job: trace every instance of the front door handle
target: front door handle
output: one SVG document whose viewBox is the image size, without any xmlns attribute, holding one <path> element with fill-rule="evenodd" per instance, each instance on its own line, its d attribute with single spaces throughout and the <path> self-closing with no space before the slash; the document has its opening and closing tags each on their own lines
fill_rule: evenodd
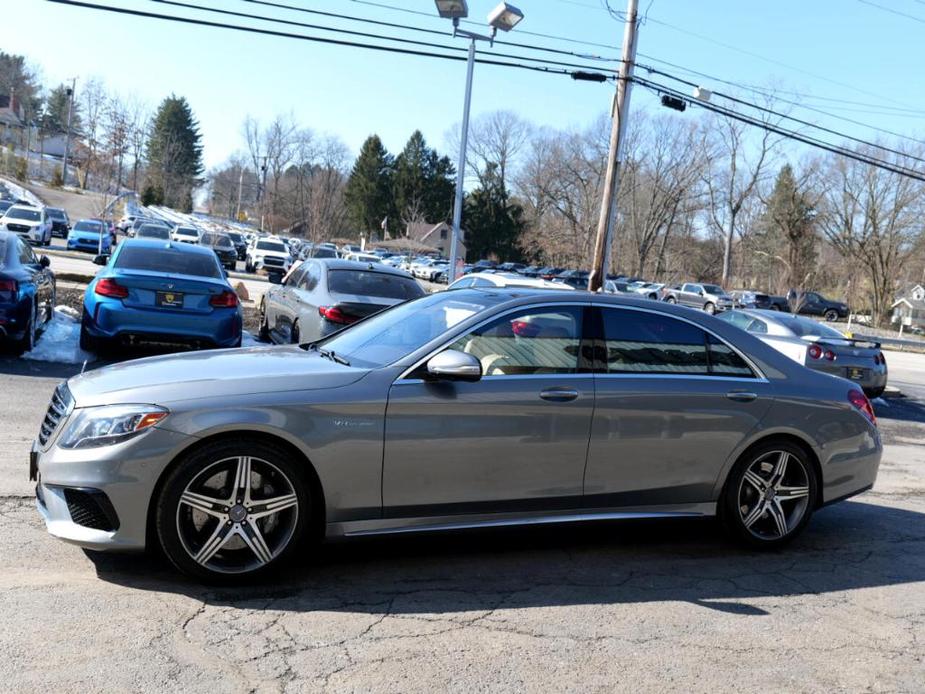
<svg viewBox="0 0 925 694">
<path fill-rule="evenodd" d="M 575 389 L 565 388 L 553 388 L 541 391 L 540 398 L 552 402 L 568 402 L 577 399 L 579 395 L 579 391 Z"/>
<path fill-rule="evenodd" d="M 757 399 L 757 394 L 752 392 L 738 391 L 731 391 L 725 395 L 729 399 L 738 402 L 751 402 Z"/>
</svg>

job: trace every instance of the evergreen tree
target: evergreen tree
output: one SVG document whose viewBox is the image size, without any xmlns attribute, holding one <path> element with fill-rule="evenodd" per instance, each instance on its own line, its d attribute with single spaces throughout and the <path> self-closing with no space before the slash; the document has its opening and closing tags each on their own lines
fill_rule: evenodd
<svg viewBox="0 0 925 694">
<path fill-rule="evenodd" d="M 192 191 L 200 184 L 203 172 L 201 136 L 199 126 L 186 99 L 172 95 L 161 103 L 154 118 L 146 152 L 148 187 L 162 192 L 163 204 L 184 211 L 192 211 Z"/>
<path fill-rule="evenodd" d="M 511 201 L 499 173 L 497 165 L 489 163 L 482 177 L 483 185 L 468 196 L 465 202 L 463 225 L 465 229 L 465 241 L 469 257 L 475 258 L 486 258 L 493 256 L 506 261 L 520 260 L 523 252 L 519 242 L 526 227 L 523 208 L 515 202 Z"/>
<path fill-rule="evenodd" d="M 782 168 L 776 180 L 774 188 L 761 219 L 760 227 L 767 243 L 782 249 L 780 255 L 786 263 L 788 270 L 787 284 L 789 288 L 801 289 L 815 268 L 817 237 L 814 223 L 815 212 L 805 193 L 800 190 L 789 163 Z"/>
<path fill-rule="evenodd" d="M 67 93 L 69 86 L 62 84 L 51 90 L 45 100 L 39 122 L 41 130 L 46 136 L 56 134 L 65 133 L 67 129 L 68 111 L 70 98 Z M 71 120 L 72 131 L 79 132 L 81 128 L 81 122 L 78 104 L 75 100 Z"/>
<path fill-rule="evenodd" d="M 429 148 L 421 132 L 416 130 L 410 138 L 403 151 L 395 160 L 393 183 L 393 198 L 396 212 L 405 223 L 418 222 L 436 223 L 449 220 L 451 216 L 455 186 L 453 179 L 455 169 L 447 156 L 442 157 L 433 149 Z"/>
<path fill-rule="evenodd" d="M 378 232 L 384 219 L 389 216 L 390 230 L 398 232 L 397 220 L 392 219 L 391 188 L 392 158 L 377 135 L 371 135 L 364 143 L 347 182 L 345 190 L 345 201 L 350 221 L 370 236 Z"/>
</svg>

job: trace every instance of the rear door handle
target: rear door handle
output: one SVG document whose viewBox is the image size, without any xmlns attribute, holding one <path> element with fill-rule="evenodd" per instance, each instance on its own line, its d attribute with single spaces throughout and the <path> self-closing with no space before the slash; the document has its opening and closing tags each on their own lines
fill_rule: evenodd
<svg viewBox="0 0 925 694">
<path fill-rule="evenodd" d="M 553 388 L 541 391 L 540 398 L 552 402 L 568 402 L 577 399 L 579 395 L 579 391 L 575 389 L 565 388 Z"/>
<path fill-rule="evenodd" d="M 757 395 L 756 393 L 741 391 L 732 391 L 726 394 L 727 399 L 739 402 L 751 402 L 757 399 Z"/>
</svg>

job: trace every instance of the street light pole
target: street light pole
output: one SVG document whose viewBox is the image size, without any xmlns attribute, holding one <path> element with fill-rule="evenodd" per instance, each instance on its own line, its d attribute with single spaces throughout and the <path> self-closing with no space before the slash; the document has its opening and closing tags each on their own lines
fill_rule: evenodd
<svg viewBox="0 0 925 694">
<path fill-rule="evenodd" d="M 66 187 L 68 176 L 68 164 L 70 141 L 72 123 L 73 109 L 73 105 L 76 88 L 76 78 L 73 78 L 71 88 L 66 92 L 69 99 L 68 104 L 68 111 L 66 127 L 66 136 L 64 153 L 63 158 L 62 177 L 63 187 Z"/>
<path fill-rule="evenodd" d="M 450 261 L 447 281 L 449 286 L 457 277 L 458 250 L 461 234 L 461 221 L 464 196 L 464 187 L 472 90 L 476 41 L 476 37 L 471 37 L 468 55 L 466 84 L 457 176 L 457 183 L 454 206 L 453 223 L 451 238 Z"/>
<path fill-rule="evenodd" d="M 617 195 L 619 187 L 621 148 L 627 125 L 634 64 L 636 55 L 637 21 L 638 0 L 628 0 L 623 45 L 623 54 L 617 82 L 617 90 L 614 108 L 610 148 L 597 234 L 588 289 L 593 292 L 600 291 L 603 287 L 609 262 L 616 216 Z"/>
</svg>

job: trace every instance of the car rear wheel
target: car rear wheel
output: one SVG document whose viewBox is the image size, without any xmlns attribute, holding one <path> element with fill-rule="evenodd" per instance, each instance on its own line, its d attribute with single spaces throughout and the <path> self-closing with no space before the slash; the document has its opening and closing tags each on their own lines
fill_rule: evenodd
<svg viewBox="0 0 925 694">
<path fill-rule="evenodd" d="M 714 315 L 716 311 L 715 305 L 711 302 L 707 302 L 704 307 L 704 311 L 710 315 Z"/>
<path fill-rule="evenodd" d="M 839 316 L 837 311 L 830 309 L 825 312 L 824 317 L 825 321 L 830 322 L 837 322 Z"/>
<path fill-rule="evenodd" d="M 291 333 L 291 343 L 296 345 L 300 344 L 300 328 L 297 320 L 293 325 Z"/>
<path fill-rule="evenodd" d="M 862 389 L 867 397 L 872 400 L 881 397 L 885 391 L 885 385 L 884 387 L 872 388 L 868 388 Z"/>
<path fill-rule="evenodd" d="M 814 468 L 805 451 L 796 445 L 784 442 L 772 442 L 750 450 L 734 467 L 726 486 L 721 504 L 721 514 L 728 529 L 739 539 L 749 545 L 761 548 L 774 548 L 788 543 L 804 529 L 811 517 L 817 493 L 818 482 Z"/>
<path fill-rule="evenodd" d="M 676 304 L 677 302 L 676 298 L 674 297 L 669 297 L 665 300 L 670 304 Z"/>
<path fill-rule="evenodd" d="M 183 458 L 170 474 L 156 503 L 156 529 L 163 550 L 172 563 L 183 572 L 202 580 L 223 583 L 236 582 L 265 575 L 285 563 L 297 549 L 311 518 L 311 498 L 300 470 L 285 450 L 271 443 L 238 439 L 216 442 Z"/>
<path fill-rule="evenodd" d="M 37 312 L 37 308 L 34 304 L 30 310 L 31 315 L 22 337 L 17 342 L 15 346 L 16 350 L 22 354 L 29 352 L 35 347 L 37 330 L 38 317 Z"/>
<path fill-rule="evenodd" d="M 259 339 L 264 342 L 270 342 L 271 339 L 266 309 L 266 297 L 264 296 L 261 301 L 260 312 L 260 325 L 258 335 Z"/>
</svg>

